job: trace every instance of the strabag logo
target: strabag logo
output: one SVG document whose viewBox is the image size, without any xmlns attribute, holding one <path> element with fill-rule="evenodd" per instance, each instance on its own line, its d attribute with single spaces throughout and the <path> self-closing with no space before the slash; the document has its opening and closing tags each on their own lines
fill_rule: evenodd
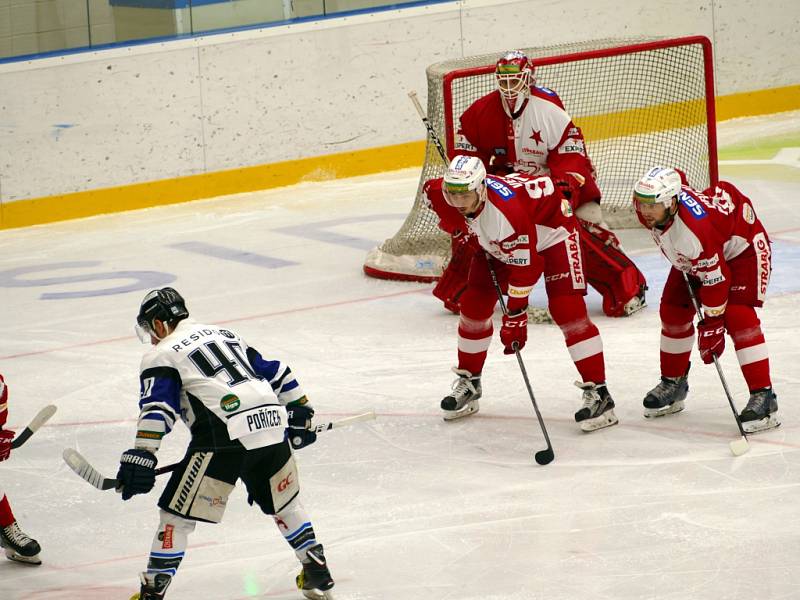
<svg viewBox="0 0 800 600">
<path fill-rule="evenodd" d="M 573 281 L 573 288 L 578 289 L 585 288 L 585 282 L 582 268 L 582 264 L 578 239 L 578 231 L 572 231 L 566 241 L 570 265 L 570 270 Z"/>
</svg>

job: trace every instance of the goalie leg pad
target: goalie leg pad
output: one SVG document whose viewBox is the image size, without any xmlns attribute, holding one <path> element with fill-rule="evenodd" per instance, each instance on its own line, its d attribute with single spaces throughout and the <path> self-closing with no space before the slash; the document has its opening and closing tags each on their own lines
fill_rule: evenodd
<svg viewBox="0 0 800 600">
<path fill-rule="evenodd" d="M 583 220 L 579 220 L 581 226 L 580 237 L 581 247 L 588 283 L 603 296 L 603 310 L 606 315 L 616 317 L 629 315 L 645 307 L 646 279 L 630 258 L 626 256 L 616 235 L 599 225 Z"/>
</svg>

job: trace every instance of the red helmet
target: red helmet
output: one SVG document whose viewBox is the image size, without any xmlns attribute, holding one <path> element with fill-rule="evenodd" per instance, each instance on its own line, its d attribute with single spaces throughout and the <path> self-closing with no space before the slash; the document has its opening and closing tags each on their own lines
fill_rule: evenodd
<svg viewBox="0 0 800 600">
<path fill-rule="evenodd" d="M 514 112 L 528 96 L 530 87 L 534 82 L 534 66 L 525 54 L 520 51 L 510 51 L 497 61 L 495 73 L 498 88 L 505 103 L 510 112 Z"/>
</svg>

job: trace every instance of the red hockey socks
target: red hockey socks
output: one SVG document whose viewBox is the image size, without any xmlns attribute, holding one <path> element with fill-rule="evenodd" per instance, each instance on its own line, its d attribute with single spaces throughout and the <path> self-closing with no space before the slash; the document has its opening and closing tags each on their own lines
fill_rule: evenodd
<svg viewBox="0 0 800 600">
<path fill-rule="evenodd" d="M 688 369 L 690 356 L 694 343 L 694 311 L 678 305 L 662 303 L 660 307 L 660 314 L 662 325 L 660 347 L 660 354 L 661 376 L 675 378 L 684 376 Z"/>
<path fill-rule="evenodd" d="M 733 340 L 737 358 L 750 391 L 771 386 L 768 351 L 760 324 L 754 308 L 746 305 L 729 305 L 724 316 L 726 329 Z"/>
<path fill-rule="evenodd" d="M 605 382 L 605 371 L 602 341 L 598 329 L 589 318 L 583 296 L 579 295 L 568 295 L 550 298 L 548 307 L 555 322 L 559 325 L 565 338 L 566 345 L 572 359 L 583 381 L 588 382 L 601 383 Z"/>
<path fill-rule="evenodd" d="M 458 368 L 469 371 L 473 376 L 481 373 L 492 338 L 493 326 L 491 318 L 482 320 L 469 318 L 462 313 L 459 319 L 458 336 Z"/>
<path fill-rule="evenodd" d="M 15 519 L 6 495 L 4 494 L 0 503 L 0 528 L 6 527 L 14 523 Z"/>
</svg>

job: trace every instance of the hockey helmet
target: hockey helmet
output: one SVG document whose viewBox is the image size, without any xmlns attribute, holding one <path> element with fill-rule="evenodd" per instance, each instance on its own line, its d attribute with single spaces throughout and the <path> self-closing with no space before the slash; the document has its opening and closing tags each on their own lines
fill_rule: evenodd
<svg viewBox="0 0 800 600">
<path fill-rule="evenodd" d="M 149 343 L 151 335 L 155 336 L 153 323 L 156 319 L 165 323 L 176 323 L 188 317 L 189 313 L 183 298 L 173 287 L 166 287 L 150 291 L 143 299 L 138 313 L 136 330 L 138 336 L 143 343 Z"/>
<path fill-rule="evenodd" d="M 456 155 L 450 163 L 444 176 L 443 185 L 443 191 L 447 203 L 456 208 L 478 207 L 485 200 L 486 190 L 486 178 L 487 174 L 485 166 L 480 158 L 466 155 Z M 471 194 L 468 192 L 477 192 L 477 198 Z"/>
<path fill-rule="evenodd" d="M 658 204 L 664 205 L 667 209 L 667 214 L 669 218 L 674 214 L 672 210 L 673 200 L 681 191 L 682 181 L 680 174 L 674 169 L 665 167 L 653 167 L 635 183 L 633 193 L 633 201 L 639 220 L 646 226 L 652 226 L 647 223 L 648 219 L 643 216 L 643 211 L 649 212 L 648 207 Z M 664 221 L 655 224 L 661 225 Z"/>
<path fill-rule="evenodd" d="M 518 109 L 529 93 L 530 87 L 534 82 L 534 66 L 523 52 L 516 50 L 507 53 L 497 61 L 495 71 L 497 86 L 507 108 L 512 112 Z"/>
</svg>

